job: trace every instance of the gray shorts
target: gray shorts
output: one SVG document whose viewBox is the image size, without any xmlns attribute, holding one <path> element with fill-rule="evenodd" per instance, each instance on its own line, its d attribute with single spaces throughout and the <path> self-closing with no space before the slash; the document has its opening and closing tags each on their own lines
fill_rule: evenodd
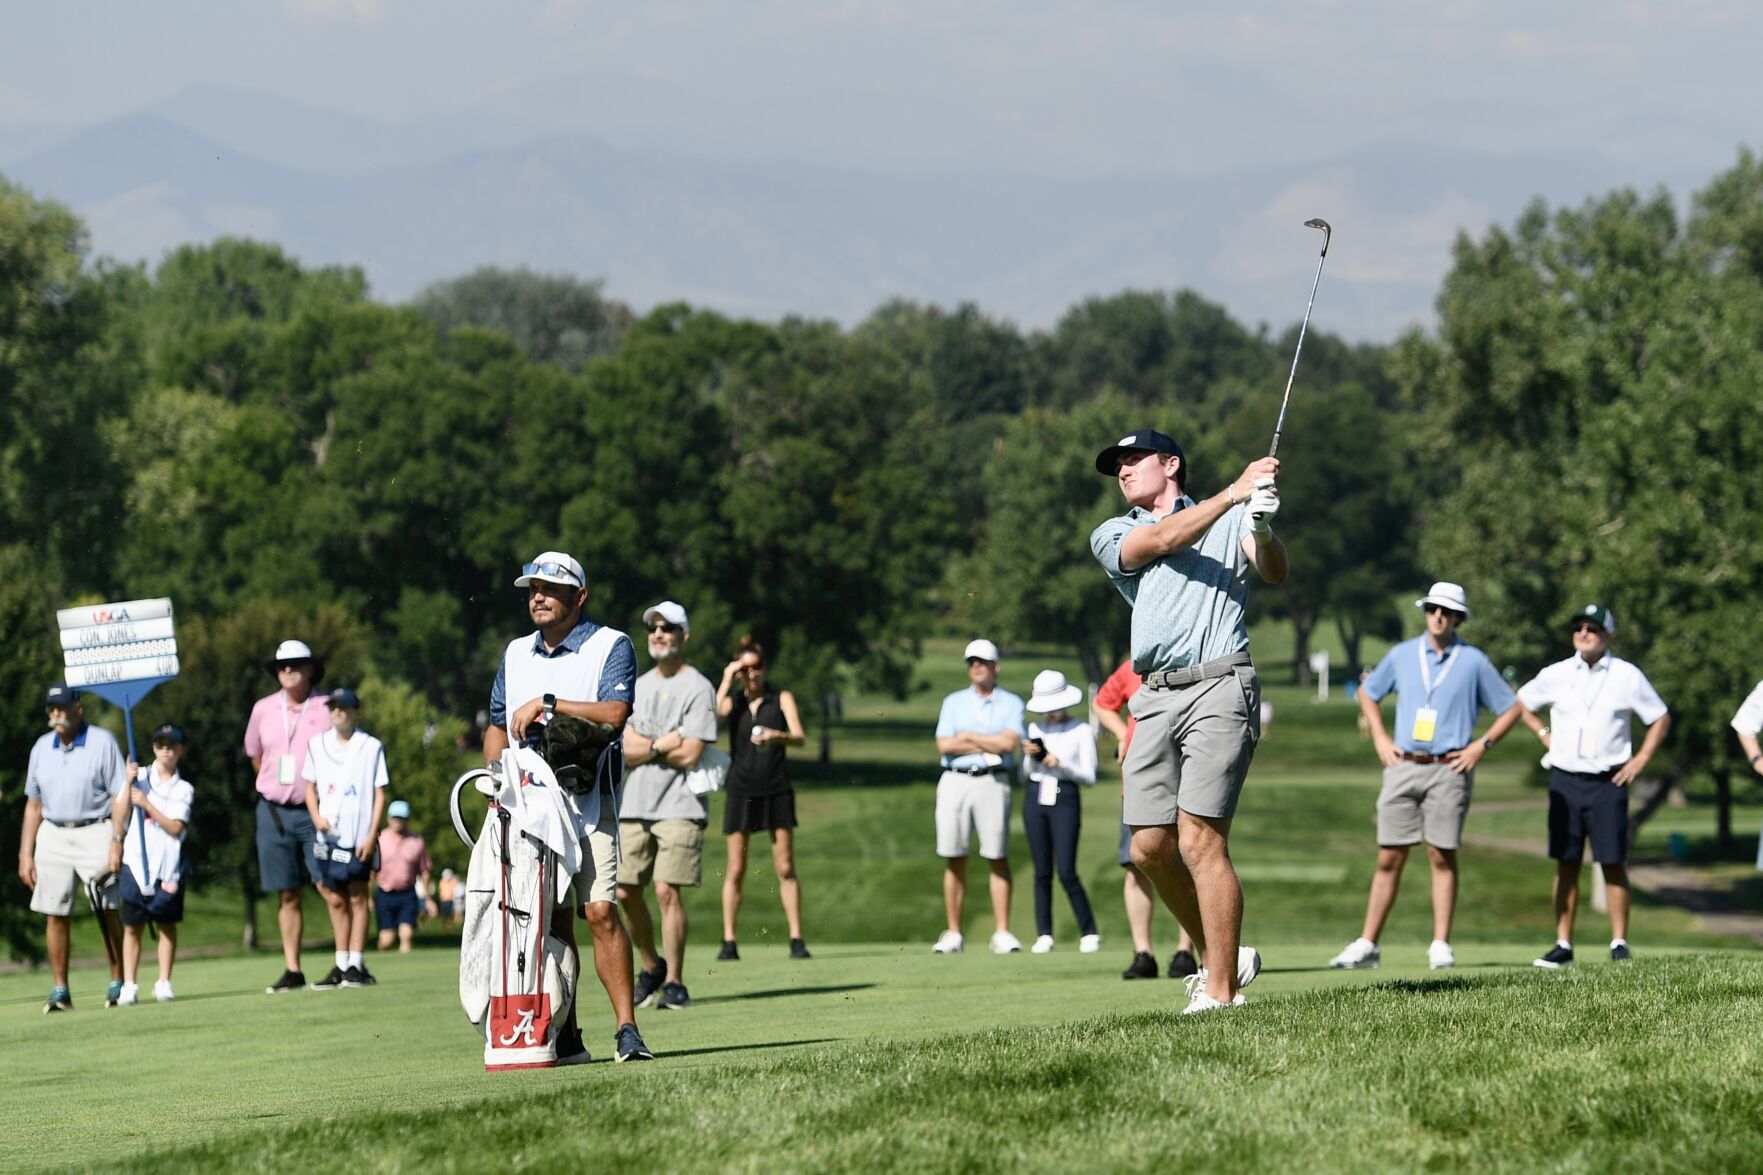
<svg viewBox="0 0 1763 1175">
<path fill-rule="evenodd" d="M 316 885 L 321 875 L 314 847 L 315 831 L 309 812 L 304 806 L 290 807 L 278 806 L 258 794 L 256 801 L 255 828 L 261 887 L 265 894 L 300 890 L 308 879 Z"/>
<path fill-rule="evenodd" d="M 1228 818 L 1234 814 L 1260 732 L 1260 686 L 1254 666 L 1245 663 L 1220 677 L 1209 678 L 1176 689 L 1139 689 L 1128 704 L 1138 726 L 1122 767 L 1125 784 L 1123 821 L 1133 827 L 1175 824 L 1179 811 L 1210 818 Z"/>
<path fill-rule="evenodd" d="M 1403 762 L 1384 769 L 1383 784 L 1377 803 L 1378 845 L 1386 847 L 1410 846 L 1423 841 L 1439 849 L 1454 850 L 1460 847 L 1462 832 L 1470 804 L 1474 772 L 1457 774 L 1448 763 L 1418 764 Z"/>
<path fill-rule="evenodd" d="M 971 834 L 977 833 L 979 856 L 988 860 L 1004 860 L 1008 858 L 1009 828 L 1013 792 L 1005 774 L 970 776 L 962 772 L 945 770 L 939 779 L 936 803 L 936 835 L 938 856 L 945 858 L 964 858 L 969 855 Z"/>
</svg>

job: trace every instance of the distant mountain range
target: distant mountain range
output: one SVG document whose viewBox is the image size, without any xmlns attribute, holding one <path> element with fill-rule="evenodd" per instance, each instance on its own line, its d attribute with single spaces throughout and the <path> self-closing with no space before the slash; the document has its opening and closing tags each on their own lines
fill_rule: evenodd
<svg viewBox="0 0 1763 1175">
<path fill-rule="evenodd" d="M 1401 142 L 1269 168 L 1186 174 L 1158 170 L 1066 180 L 991 172 L 880 174 L 794 161 L 744 159 L 549 132 L 540 127 L 466 119 L 390 124 L 309 108 L 256 93 L 193 89 L 141 113 L 85 128 L 0 128 L 0 174 L 72 206 L 89 224 L 98 253 L 153 262 L 175 245 L 231 234 L 277 241 L 307 264 L 354 263 L 364 268 L 378 298 L 403 301 L 425 285 L 489 263 L 604 278 L 608 292 L 640 309 L 674 299 L 768 320 L 793 313 L 855 322 L 892 296 L 951 305 L 968 300 L 1030 328 L 1049 325 L 1081 298 L 1128 289 L 1194 288 L 1248 323 L 1281 328 L 1301 316 L 1320 239 L 1301 222 L 1322 215 L 1336 228 L 1313 325 L 1356 339 L 1388 340 L 1410 324 L 1428 324 L 1455 233 L 1510 221 L 1533 196 L 1568 205 L 1618 186 L 1690 190 L 1730 162 L 1712 161 L 1707 175 L 1643 175 L 1598 154 L 1498 157 Z"/>
</svg>

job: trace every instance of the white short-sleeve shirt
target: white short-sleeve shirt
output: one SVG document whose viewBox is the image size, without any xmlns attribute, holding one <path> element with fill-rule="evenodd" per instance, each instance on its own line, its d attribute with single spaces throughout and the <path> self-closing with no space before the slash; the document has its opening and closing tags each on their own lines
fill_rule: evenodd
<svg viewBox="0 0 1763 1175">
<path fill-rule="evenodd" d="M 1602 774 L 1621 766 L 1632 757 L 1631 716 L 1650 726 L 1669 710 L 1638 666 L 1607 653 L 1592 665 L 1576 654 L 1544 668 L 1518 691 L 1519 700 L 1532 712 L 1550 706 L 1551 747 L 1541 761 L 1546 766 L 1584 774 Z"/>
<path fill-rule="evenodd" d="M 1760 681 L 1737 711 L 1730 724 L 1737 733 L 1757 736 L 1763 729 L 1763 681 Z"/>
</svg>

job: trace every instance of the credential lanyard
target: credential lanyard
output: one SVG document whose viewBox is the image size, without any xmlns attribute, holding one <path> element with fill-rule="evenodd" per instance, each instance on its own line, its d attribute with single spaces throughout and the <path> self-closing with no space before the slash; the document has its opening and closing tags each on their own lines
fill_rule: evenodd
<svg viewBox="0 0 1763 1175">
<path fill-rule="evenodd" d="M 293 752 L 292 741 L 294 732 L 298 731 L 303 724 L 304 714 L 311 700 L 310 692 L 300 705 L 299 713 L 291 729 L 287 717 L 287 708 L 285 703 L 278 708 L 284 730 L 284 753 L 291 756 Z"/>
<path fill-rule="evenodd" d="M 1434 692 L 1441 687 L 1448 676 L 1463 646 L 1460 642 L 1454 644 L 1450 653 L 1446 658 L 1442 669 L 1436 682 L 1432 679 L 1430 665 L 1426 650 L 1427 640 L 1423 636 L 1417 645 L 1417 654 L 1419 659 L 1421 677 L 1426 696 L 1426 703 L 1429 707 Z"/>
</svg>

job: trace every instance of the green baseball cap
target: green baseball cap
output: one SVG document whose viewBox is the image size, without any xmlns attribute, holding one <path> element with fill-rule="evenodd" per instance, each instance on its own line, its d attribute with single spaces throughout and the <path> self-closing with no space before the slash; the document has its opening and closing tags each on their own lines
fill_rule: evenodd
<svg viewBox="0 0 1763 1175">
<path fill-rule="evenodd" d="M 1576 627 L 1580 622 L 1588 620 L 1596 623 L 1604 629 L 1606 634 L 1613 635 L 1616 624 L 1614 615 L 1609 608 L 1599 604 L 1593 603 L 1587 605 L 1574 615 L 1571 624 Z"/>
</svg>

